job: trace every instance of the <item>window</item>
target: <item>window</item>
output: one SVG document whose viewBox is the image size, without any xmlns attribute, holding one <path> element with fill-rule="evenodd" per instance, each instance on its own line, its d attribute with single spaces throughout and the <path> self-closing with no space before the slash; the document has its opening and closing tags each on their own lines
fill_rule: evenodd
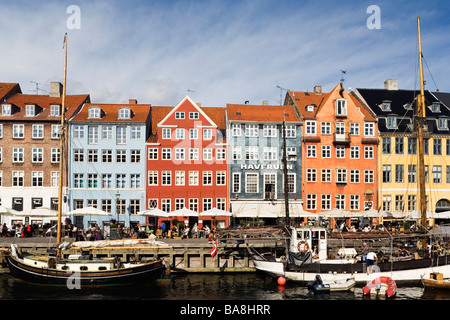
<svg viewBox="0 0 450 320">
<path fill-rule="evenodd" d="M 350 210 L 354 211 L 358 211 L 360 207 L 360 196 L 358 195 L 350 195 Z"/>
<path fill-rule="evenodd" d="M 112 187 L 112 174 L 102 174 L 102 179 L 101 181 L 103 190 L 104 189 L 111 189 Z"/>
<path fill-rule="evenodd" d="M 343 168 L 337 168 L 336 171 L 336 183 L 347 183 L 347 169 Z"/>
<path fill-rule="evenodd" d="M 204 150 L 203 148 L 203 160 L 212 160 L 213 158 L 212 154 L 213 149 L 209 148 L 205 148 Z"/>
<path fill-rule="evenodd" d="M 246 125 L 245 128 L 245 136 L 248 137 L 258 137 L 258 125 Z"/>
<path fill-rule="evenodd" d="M 412 137 L 408 138 L 408 154 L 413 155 L 417 154 L 416 153 L 417 145 L 416 141 L 417 142 L 416 138 L 410 138 Z"/>
<path fill-rule="evenodd" d="M 141 127 L 137 126 L 132 126 L 131 129 L 131 139 L 133 140 L 137 140 L 141 139 Z"/>
<path fill-rule="evenodd" d="M 185 119 L 185 112 L 175 112 L 175 119 Z"/>
<path fill-rule="evenodd" d="M 126 163 L 126 150 L 116 150 L 116 162 L 119 163 Z"/>
<path fill-rule="evenodd" d="M 365 146 L 364 149 L 364 158 L 367 159 L 373 159 L 374 157 L 374 150 L 372 146 Z"/>
<path fill-rule="evenodd" d="M 226 160 L 226 149 L 224 148 L 219 148 L 217 149 L 216 150 L 216 159 L 219 160 Z"/>
<path fill-rule="evenodd" d="M 307 177 L 306 181 L 309 182 L 316 182 L 317 180 L 317 169 L 307 169 L 306 172 Z"/>
<path fill-rule="evenodd" d="M 373 183 L 374 181 L 374 171 L 372 170 L 365 170 L 364 173 L 364 183 Z"/>
<path fill-rule="evenodd" d="M 336 209 L 344 209 L 345 211 L 345 195 L 343 194 L 336 194 Z"/>
<path fill-rule="evenodd" d="M 162 185 L 169 185 L 173 184 L 171 182 L 172 172 L 170 171 L 163 171 L 161 172 L 162 180 Z"/>
<path fill-rule="evenodd" d="M 360 132 L 359 127 L 360 129 L 359 123 L 350 123 L 350 135 L 359 135 L 359 130 Z"/>
<path fill-rule="evenodd" d="M 296 174 L 292 173 L 288 173 L 288 177 L 287 175 L 288 181 L 288 193 L 295 193 L 296 191 Z"/>
<path fill-rule="evenodd" d="M 416 210 L 416 195 L 408 195 L 408 211 L 411 211 Z"/>
<path fill-rule="evenodd" d="M 203 211 L 211 210 L 212 208 L 212 198 L 204 198 L 203 201 Z"/>
<path fill-rule="evenodd" d="M 316 121 L 308 120 L 306 120 L 305 123 L 305 135 L 315 136 L 316 134 Z"/>
<path fill-rule="evenodd" d="M 98 119 L 100 118 L 101 110 L 100 108 L 96 107 L 90 107 L 88 110 L 88 118 L 91 119 Z"/>
<path fill-rule="evenodd" d="M 84 186 L 84 174 L 80 173 L 74 173 L 73 180 L 74 184 L 74 188 L 83 188 Z"/>
<path fill-rule="evenodd" d="M 156 148 L 149 148 L 148 151 L 148 159 L 151 160 L 158 160 L 158 149 Z"/>
<path fill-rule="evenodd" d="M 330 135 L 331 133 L 331 123 L 329 122 L 322 122 L 321 125 L 321 134 L 326 135 Z"/>
<path fill-rule="evenodd" d="M 442 155 L 442 143 L 441 139 L 435 138 L 434 137 L 433 144 L 433 155 Z"/>
<path fill-rule="evenodd" d="M 322 194 L 321 197 L 321 210 L 331 210 L 331 195 L 329 194 Z"/>
<path fill-rule="evenodd" d="M 185 185 L 185 171 L 175 171 L 175 185 Z"/>
<path fill-rule="evenodd" d="M 50 116 L 54 117 L 58 117 L 60 116 L 60 112 L 61 106 L 59 105 L 51 105 L 50 108 Z"/>
<path fill-rule="evenodd" d="M 432 105 L 431 110 L 432 108 L 432 112 L 440 113 L 441 112 L 440 107 L 440 103 L 438 102 L 433 102 Z"/>
<path fill-rule="evenodd" d="M 3 152 L 3 149 L 4 148 L 0 147 L 0 164 L 3 160 L 2 156 Z"/>
<path fill-rule="evenodd" d="M 359 183 L 360 181 L 360 174 L 359 170 L 350 170 L 350 183 Z"/>
<path fill-rule="evenodd" d="M 275 125 L 264 125 L 263 128 L 263 136 L 266 137 L 277 137 L 277 126 Z"/>
<path fill-rule="evenodd" d="M 55 187 L 59 186 L 59 171 L 52 171 L 51 174 L 50 179 L 51 177 L 51 179 L 50 183 L 51 187 Z"/>
<path fill-rule="evenodd" d="M 324 182 L 331 182 L 331 169 L 322 169 L 321 172 L 321 181 Z"/>
<path fill-rule="evenodd" d="M 316 145 L 307 145 L 307 157 L 310 158 L 315 158 L 316 156 Z"/>
<path fill-rule="evenodd" d="M 374 137 L 375 135 L 375 123 L 371 122 L 365 122 L 364 125 L 364 136 L 367 137 Z"/>
<path fill-rule="evenodd" d="M 74 149 L 74 162 L 84 162 L 84 149 Z"/>
<path fill-rule="evenodd" d="M 446 168 L 446 183 L 449 184 L 450 184 L 450 166 L 447 165 Z"/>
<path fill-rule="evenodd" d="M 189 132 L 189 138 L 193 140 L 199 139 L 198 138 L 198 129 L 190 129 Z"/>
<path fill-rule="evenodd" d="M 217 209 L 226 211 L 226 198 L 217 198 L 216 201 L 216 205 Z"/>
<path fill-rule="evenodd" d="M 323 145 L 322 146 L 322 158 L 331 158 L 331 146 Z"/>
<path fill-rule="evenodd" d="M 122 189 L 126 188 L 126 174 L 116 174 L 116 188 L 118 189 Z"/>
<path fill-rule="evenodd" d="M 98 175 L 96 174 L 89 174 L 87 175 L 88 179 L 88 188 L 98 188 Z"/>
<path fill-rule="evenodd" d="M 316 210 L 316 205 L 317 195 L 315 194 L 307 194 L 306 197 L 306 206 L 307 210 Z"/>
<path fill-rule="evenodd" d="M 163 128 L 162 131 L 162 139 L 171 139 L 171 129 L 169 128 Z"/>
<path fill-rule="evenodd" d="M 74 125 L 73 128 L 73 139 L 84 139 L 84 126 L 80 125 Z"/>
<path fill-rule="evenodd" d="M 257 173 L 246 173 L 246 179 L 245 192 L 248 193 L 258 193 L 259 191 L 259 174 Z"/>
<path fill-rule="evenodd" d="M 154 209 L 158 208 L 158 199 L 149 199 L 148 202 L 148 208 L 150 209 Z"/>
<path fill-rule="evenodd" d="M 203 140 L 211 140 L 212 138 L 212 129 L 203 129 Z"/>
<path fill-rule="evenodd" d="M 118 118 L 121 119 L 130 119 L 131 117 L 131 109 L 124 107 L 123 108 L 119 108 L 118 113 L 119 113 Z"/>
<path fill-rule="evenodd" d="M 163 148 L 162 151 L 162 160 L 171 160 L 171 149 L 169 148 Z"/>
<path fill-rule="evenodd" d="M 13 138 L 16 139 L 23 139 L 24 137 L 24 125 L 22 124 L 13 124 Z"/>
<path fill-rule="evenodd" d="M 25 105 L 26 109 L 25 116 L 29 117 L 30 116 L 35 116 L 35 105 Z"/>
<path fill-rule="evenodd" d="M 384 195 L 382 198 L 382 205 L 383 211 L 391 211 L 391 196 L 389 195 Z"/>
<path fill-rule="evenodd" d="M 177 128 L 176 127 L 175 132 L 176 139 L 181 140 L 179 139 L 184 139 L 185 137 L 185 130 L 182 128 Z"/>
<path fill-rule="evenodd" d="M 189 151 L 189 160 L 199 160 L 199 150 L 196 148 L 190 148 Z"/>
<path fill-rule="evenodd" d="M 442 167 L 437 165 L 432 167 L 433 183 L 442 183 Z"/>
<path fill-rule="evenodd" d="M 350 158 L 353 159 L 359 159 L 359 146 L 351 146 L 350 149 Z"/>
<path fill-rule="evenodd" d="M 232 132 L 232 136 L 241 136 L 241 124 L 232 124 L 231 127 Z"/>
<path fill-rule="evenodd" d="M 177 198 L 176 200 L 175 198 L 175 210 L 179 210 L 184 208 L 185 206 L 185 199 L 181 198 Z"/>
<path fill-rule="evenodd" d="M 96 126 L 88 126 L 88 144 L 97 144 L 98 142 L 98 127 Z"/>
<path fill-rule="evenodd" d="M 403 154 L 404 152 L 404 148 L 403 139 L 404 141 L 403 137 L 395 137 L 395 153 L 398 154 Z"/>
<path fill-rule="evenodd" d="M 23 187 L 24 185 L 24 171 L 13 171 L 12 174 L 12 186 L 15 187 Z"/>
<path fill-rule="evenodd" d="M 102 128 L 102 139 L 105 140 L 112 140 L 112 134 L 113 130 L 112 126 L 107 125 L 103 125 Z"/>
<path fill-rule="evenodd" d="M 148 185 L 150 186 L 154 186 L 158 185 L 158 171 L 148 171 Z"/>
<path fill-rule="evenodd" d="M 294 125 L 288 125 L 284 128 L 286 128 L 285 131 L 286 138 L 296 138 L 296 126 Z"/>
<path fill-rule="evenodd" d="M 32 186 L 34 187 L 43 186 L 43 171 L 33 171 L 32 174 Z"/>
<path fill-rule="evenodd" d="M 106 212 L 111 213 L 112 211 L 112 200 L 108 199 L 103 199 L 101 205 L 101 210 L 105 211 Z"/>
<path fill-rule="evenodd" d="M 403 212 L 404 208 L 404 196 L 402 195 L 395 195 L 395 210 L 398 211 Z"/>
<path fill-rule="evenodd" d="M 199 119 L 199 113 L 197 112 L 189 112 L 189 119 Z"/>
<path fill-rule="evenodd" d="M 212 180 L 213 176 L 212 171 L 203 171 L 203 185 L 212 185 Z"/>
<path fill-rule="evenodd" d="M 32 148 L 32 162 L 35 163 L 42 163 L 44 155 L 43 156 L 44 149 L 42 148 Z"/>
<path fill-rule="evenodd" d="M 235 160 L 241 160 L 242 157 L 241 148 L 240 146 L 233 146 L 232 151 L 232 159 Z"/>
<path fill-rule="evenodd" d="M 398 183 L 403 183 L 404 179 L 404 165 L 402 164 L 396 164 L 395 167 L 395 182 Z"/>
<path fill-rule="evenodd" d="M 141 175 L 139 174 L 130 174 L 130 188 L 135 189 L 140 188 L 141 186 Z"/>
<path fill-rule="evenodd" d="M 390 154 L 391 152 L 391 138 L 389 137 L 383 137 L 382 140 L 382 153 L 385 154 Z"/>
<path fill-rule="evenodd" d="M 161 199 L 161 210 L 167 213 L 170 213 L 171 211 L 171 199 Z"/>
<path fill-rule="evenodd" d="M 383 111 L 391 111 L 391 101 L 383 101 L 381 105 L 382 112 Z"/>
<path fill-rule="evenodd" d="M 272 161 L 277 160 L 277 152 L 278 152 L 276 147 L 264 147 L 263 150 L 264 160 L 267 161 Z"/>
<path fill-rule="evenodd" d="M 175 160 L 185 160 L 185 149 L 183 148 L 175 148 Z"/>
<path fill-rule="evenodd" d="M 336 147 L 336 158 L 345 158 L 345 147 L 341 145 L 337 146 Z"/>
<path fill-rule="evenodd" d="M 233 176 L 232 182 L 233 184 L 232 189 L 234 194 L 235 193 L 240 193 L 241 191 L 241 187 L 240 182 L 241 174 L 236 172 L 233 172 L 232 176 Z"/>
<path fill-rule="evenodd" d="M 112 163 L 112 150 L 102 150 L 102 162 L 105 163 Z"/>
<path fill-rule="evenodd" d="M 0 138 L 3 138 L 3 124 L 0 124 Z"/>
<path fill-rule="evenodd" d="M 190 198 L 192 199 L 189 199 L 189 209 L 193 211 L 198 212 L 198 199 L 194 198 Z"/>
<path fill-rule="evenodd" d="M 61 136 L 61 125 L 52 125 L 51 128 L 51 139 L 59 139 Z"/>
<path fill-rule="evenodd" d="M 396 129 L 397 127 L 397 117 L 395 116 L 388 116 L 387 119 L 386 125 L 388 129 Z"/>
<path fill-rule="evenodd" d="M 216 174 L 216 184 L 219 185 L 225 185 L 226 183 L 226 171 L 217 171 Z"/>
<path fill-rule="evenodd" d="M 32 139 L 43 139 L 44 137 L 44 126 L 42 125 L 32 125 Z"/>
<path fill-rule="evenodd" d="M 391 165 L 383 165 L 382 170 L 382 182 L 385 183 L 390 183 L 391 181 Z"/>
<path fill-rule="evenodd" d="M 417 174 L 416 169 L 416 165 L 408 165 L 408 183 L 415 183 L 417 182 L 416 179 Z"/>
<path fill-rule="evenodd" d="M 347 100 L 345 99 L 336 99 L 335 110 L 336 116 L 346 116 L 347 114 Z"/>
<path fill-rule="evenodd" d="M 5 116 L 10 116 L 11 114 L 11 105 L 7 104 L 3 104 L 2 107 L 2 115 Z"/>
<path fill-rule="evenodd" d="M 24 148 L 13 148 L 13 163 L 23 163 L 24 161 Z"/>
<path fill-rule="evenodd" d="M 98 150 L 89 149 L 88 152 L 88 162 L 90 163 L 94 163 L 98 162 Z"/>
<path fill-rule="evenodd" d="M 127 142 L 127 135 L 126 131 L 127 127 L 123 126 L 117 126 L 116 131 L 116 143 L 119 144 L 126 144 Z"/>
<path fill-rule="evenodd" d="M 197 171 L 189 171 L 189 185 L 199 185 L 199 172 Z"/>
<path fill-rule="evenodd" d="M 117 200 L 116 201 L 116 213 L 119 214 L 126 214 L 126 208 L 127 210 L 126 201 L 127 200 L 121 199 Z"/>
<path fill-rule="evenodd" d="M 133 163 L 140 163 L 141 161 L 141 150 L 138 150 L 134 149 L 136 150 L 131 150 L 131 155 L 130 162 Z"/>
</svg>

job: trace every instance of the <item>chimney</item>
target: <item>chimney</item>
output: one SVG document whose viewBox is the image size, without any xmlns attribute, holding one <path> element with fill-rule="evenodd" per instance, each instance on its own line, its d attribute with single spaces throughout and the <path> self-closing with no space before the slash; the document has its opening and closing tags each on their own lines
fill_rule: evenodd
<svg viewBox="0 0 450 320">
<path fill-rule="evenodd" d="M 129 103 L 130 105 L 132 104 L 136 105 L 134 104 L 137 104 L 137 100 L 135 99 L 129 99 Z"/>
<path fill-rule="evenodd" d="M 398 83 L 397 79 L 389 79 L 384 82 L 384 89 L 387 90 L 398 90 Z"/>
<path fill-rule="evenodd" d="M 318 95 L 321 94 L 322 94 L 322 87 L 317 85 L 314 87 L 314 93 Z"/>
<path fill-rule="evenodd" d="M 59 82 L 50 82 L 50 88 L 49 97 L 61 97 L 63 92 L 63 85 Z"/>
</svg>

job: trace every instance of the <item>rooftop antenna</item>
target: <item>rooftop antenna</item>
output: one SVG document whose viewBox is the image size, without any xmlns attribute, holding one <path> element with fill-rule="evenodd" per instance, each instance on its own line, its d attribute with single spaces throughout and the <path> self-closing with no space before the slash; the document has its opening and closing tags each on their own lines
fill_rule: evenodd
<svg viewBox="0 0 450 320">
<path fill-rule="evenodd" d="M 188 94 L 189 96 L 189 93 L 193 92 L 197 92 L 190 89 L 187 89 Z"/>
<path fill-rule="evenodd" d="M 283 94 L 283 90 L 287 90 L 287 89 L 280 87 L 282 86 L 277 85 L 277 88 L 281 89 L 280 90 L 280 105 L 284 104 L 283 103 L 283 99 L 282 98 Z"/>
<path fill-rule="evenodd" d="M 346 70 L 340 70 L 341 72 L 341 80 L 340 78 L 341 85 L 345 80 L 344 75 L 346 75 Z"/>
<path fill-rule="evenodd" d="M 46 84 L 36 82 L 34 81 L 30 81 L 30 82 L 35 84 L 36 88 L 36 90 L 28 90 L 31 91 L 35 91 L 38 96 L 39 92 L 40 91 L 45 91 L 46 93 L 46 90 L 41 89 L 40 90 L 39 85 L 44 85 Z"/>
</svg>

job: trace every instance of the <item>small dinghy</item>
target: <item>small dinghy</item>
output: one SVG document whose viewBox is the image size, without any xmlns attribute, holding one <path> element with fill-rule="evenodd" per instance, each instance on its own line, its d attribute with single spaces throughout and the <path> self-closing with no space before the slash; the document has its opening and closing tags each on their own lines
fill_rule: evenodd
<svg viewBox="0 0 450 320">
<path fill-rule="evenodd" d="M 320 275 L 316 275 L 315 280 L 308 283 L 308 289 L 316 293 L 327 293 L 335 291 L 347 291 L 355 286 L 355 279 L 351 277 L 346 279 L 335 280 L 324 283 L 321 278 Z"/>
<path fill-rule="evenodd" d="M 372 295 L 370 294 L 379 295 L 384 295 L 389 298 L 395 296 L 397 287 L 396 283 L 392 278 L 385 276 L 381 276 L 374 279 L 368 283 L 367 284 L 363 289 L 363 294 L 366 295 Z"/>
<path fill-rule="evenodd" d="M 432 272 L 434 273 L 430 273 L 430 278 L 428 279 L 422 277 L 421 281 L 425 289 L 431 289 L 450 290 L 450 279 L 446 278 L 444 278 L 442 273 Z"/>
</svg>

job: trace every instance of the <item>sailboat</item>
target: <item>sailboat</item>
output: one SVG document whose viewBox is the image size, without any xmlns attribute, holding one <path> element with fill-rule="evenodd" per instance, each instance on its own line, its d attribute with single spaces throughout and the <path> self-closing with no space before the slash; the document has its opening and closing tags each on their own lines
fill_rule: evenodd
<svg viewBox="0 0 450 320">
<path fill-rule="evenodd" d="M 163 261 L 159 259 L 140 261 L 123 262 L 118 258 L 93 258 L 87 249 L 83 249 L 82 254 L 70 255 L 65 259 L 61 253 L 64 246 L 61 242 L 62 216 L 63 162 L 64 157 L 62 156 L 60 162 L 58 206 L 57 239 L 57 246 L 56 255 L 50 256 L 40 256 L 28 253 L 21 253 L 14 243 L 11 247 L 10 252 L 6 257 L 11 275 L 16 278 L 29 283 L 41 285 L 53 285 L 66 286 L 70 288 L 77 288 L 110 285 L 121 285 L 154 280 L 161 277 L 165 269 Z M 64 38 L 65 55 L 64 68 L 64 79 L 62 101 L 60 145 L 61 155 L 63 155 L 65 143 L 65 109 L 67 62 L 67 33 Z"/>
<path fill-rule="evenodd" d="M 320 227 L 289 227 L 290 231 L 286 255 L 279 257 L 269 257 L 256 254 L 251 257 L 256 269 L 276 277 L 283 277 L 288 280 L 306 283 L 314 280 L 318 274 L 323 282 L 346 280 L 351 274 L 357 283 L 366 283 L 376 277 L 389 277 L 397 282 L 419 282 L 423 276 L 436 272 L 448 275 L 450 271 L 450 263 L 448 254 L 440 256 L 432 256 L 428 253 L 425 184 L 424 153 L 423 145 L 423 128 L 425 116 L 424 87 L 421 44 L 420 39 L 420 16 L 417 20 L 419 44 L 420 78 L 421 91 L 416 100 L 418 108 L 417 113 L 417 129 L 419 180 L 419 196 L 421 216 L 421 244 L 422 252 L 418 252 L 414 259 L 392 259 L 383 262 L 379 262 L 376 266 L 376 273 L 368 273 L 365 263 L 358 259 L 356 250 L 352 248 L 342 248 L 333 259 L 328 257 L 327 236 L 327 229 Z M 388 238 L 393 238 L 389 234 Z"/>
</svg>

